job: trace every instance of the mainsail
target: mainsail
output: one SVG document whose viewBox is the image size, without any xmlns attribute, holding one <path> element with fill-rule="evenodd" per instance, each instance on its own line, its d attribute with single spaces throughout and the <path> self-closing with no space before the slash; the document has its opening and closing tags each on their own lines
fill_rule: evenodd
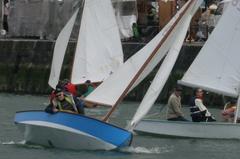
<svg viewBox="0 0 240 159">
<path fill-rule="evenodd" d="M 190 0 L 170 21 L 162 30 L 162 31 L 155 36 L 149 43 L 134 55 L 125 62 L 119 69 L 106 80 L 87 97 L 86 101 L 107 105 L 113 106 L 114 109 L 130 90 L 131 90 L 145 78 L 155 67 L 166 54 L 169 49 L 174 41 L 175 37 L 181 29 L 181 25 L 183 20 L 182 17 L 187 14 L 188 9 L 194 2 L 194 0 Z"/>
<path fill-rule="evenodd" d="M 120 39 L 119 30 L 116 21 L 112 4 L 110 0 L 85 0 L 81 23 L 75 56 L 72 71 L 71 82 L 75 84 L 83 83 L 87 80 L 91 80 L 93 82 L 100 82 L 104 80 L 118 68 L 123 62 L 123 54 L 122 47 Z"/>
<path fill-rule="evenodd" d="M 187 86 L 194 87 L 200 87 L 206 90 L 228 96 L 236 97 L 239 95 L 240 81 L 240 64 L 239 60 L 240 56 L 239 52 L 240 30 L 240 12 L 239 5 L 240 1 L 232 1 L 222 16 L 216 27 L 207 41 L 192 64 L 187 71 L 184 76 L 179 83 Z"/>
<path fill-rule="evenodd" d="M 52 63 L 50 75 L 48 83 L 53 88 L 55 88 L 59 80 L 61 69 L 63 62 L 63 61 L 70 36 L 78 13 L 79 9 L 77 9 L 71 18 L 64 27 L 60 33 L 56 41 L 54 49 Z"/>
<path fill-rule="evenodd" d="M 202 2 L 202 0 L 200 0 L 190 6 L 187 13 L 182 19 L 181 24 L 181 29 L 176 36 L 176 38 L 172 46 L 166 56 L 157 73 L 148 90 L 142 101 L 131 122 L 130 121 L 130 125 L 129 130 L 133 129 L 136 124 L 146 115 L 151 108 L 154 103 L 162 90 L 167 80 L 176 61 L 183 44 L 186 34 L 192 18 L 196 11 L 198 9 Z"/>
<path fill-rule="evenodd" d="M 91 80 L 93 82 L 100 82 L 107 78 L 111 74 L 123 63 L 123 54 L 118 27 L 116 21 L 111 1 L 109 0 L 85 0 L 84 2 L 80 28 L 72 71 L 71 78 L 71 82 L 75 84 L 83 83 L 87 80 Z M 56 41 L 52 63 L 51 72 L 49 80 L 49 85 L 53 88 L 55 88 L 59 80 L 61 69 L 63 62 L 64 57 L 70 36 L 77 16 L 78 9 L 64 27 L 60 33 Z"/>
</svg>

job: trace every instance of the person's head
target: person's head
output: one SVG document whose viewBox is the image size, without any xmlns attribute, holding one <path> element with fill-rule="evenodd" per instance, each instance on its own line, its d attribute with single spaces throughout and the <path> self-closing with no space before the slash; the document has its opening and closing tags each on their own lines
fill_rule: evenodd
<svg viewBox="0 0 240 159">
<path fill-rule="evenodd" d="M 85 82 L 85 86 L 86 84 L 87 86 L 91 84 L 91 81 L 90 80 L 86 80 Z"/>
<path fill-rule="evenodd" d="M 180 85 L 177 85 L 174 89 L 175 94 L 178 96 L 180 96 L 182 92 L 183 89 L 182 88 Z"/>
<path fill-rule="evenodd" d="M 57 100 L 61 101 L 64 100 L 65 96 L 64 98 L 64 93 L 62 92 L 60 92 L 56 94 L 56 96 Z"/>
<path fill-rule="evenodd" d="M 201 88 L 197 88 L 195 91 L 196 98 L 197 97 L 203 97 L 203 93 L 204 93 L 202 89 Z"/>
<path fill-rule="evenodd" d="M 60 80 L 58 83 L 57 87 L 60 87 L 65 88 L 63 87 L 69 83 L 71 82 L 67 79 L 63 79 L 65 80 Z"/>
<path fill-rule="evenodd" d="M 9 1 L 9 0 L 4 0 L 4 5 L 10 2 Z"/>
<path fill-rule="evenodd" d="M 69 79 L 65 79 L 61 82 L 64 84 L 66 84 L 70 83 L 70 80 Z"/>
<path fill-rule="evenodd" d="M 58 87 L 57 86 L 54 92 L 56 99 L 62 101 L 64 98 L 64 93 L 62 88 Z"/>
</svg>

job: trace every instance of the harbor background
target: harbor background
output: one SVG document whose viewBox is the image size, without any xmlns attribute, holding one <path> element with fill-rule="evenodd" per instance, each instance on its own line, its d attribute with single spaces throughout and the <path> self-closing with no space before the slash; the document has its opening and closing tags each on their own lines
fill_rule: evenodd
<svg viewBox="0 0 240 159">
<path fill-rule="evenodd" d="M 51 89 L 48 84 L 48 80 L 55 41 L 59 33 L 76 8 L 81 5 L 82 0 L 71 0 L 67 1 L 61 0 L 48 0 L 44 1 L 38 0 L 34 1 L 18 0 L 9 0 L 10 4 L 8 19 L 9 31 L 5 34 L 0 34 L 0 92 L 19 94 L 26 94 L 45 95 L 50 93 Z M 136 19 L 138 28 L 139 36 L 133 35 L 132 26 L 128 24 L 128 34 L 122 35 L 122 43 L 124 54 L 124 60 L 126 60 L 132 55 L 142 48 L 153 36 L 157 34 L 185 2 L 184 0 L 164 2 L 160 0 L 149 0 L 151 1 L 140 0 L 120 1 L 112 0 L 115 12 L 120 14 L 122 18 Z M 170 76 L 161 94 L 157 100 L 159 102 L 165 103 L 170 93 L 177 82 L 181 78 L 196 56 L 203 45 L 209 33 L 210 23 L 209 24 L 211 12 L 210 5 L 216 1 L 212 0 L 207 0 L 208 4 L 203 4 L 194 17 L 191 24 L 183 46 L 178 59 Z M 77 37 L 78 29 L 80 25 L 79 17 L 72 32 L 71 39 L 68 46 L 61 75 L 61 79 L 69 78 L 71 69 L 73 56 Z M 138 86 L 124 99 L 128 101 L 140 101 L 146 92 L 159 66 Z M 209 93 L 206 101 L 213 105 L 223 105 L 222 97 Z M 192 88 L 184 88 L 183 97 L 183 103 L 187 103 L 192 93 Z M 203 32 L 205 39 L 199 39 L 197 35 L 198 30 Z M 5 30 L 0 26 L 1 31 Z M 1 7 L 1 13 L 4 13 Z M 2 23 L 1 17 L 0 22 Z"/>
<path fill-rule="evenodd" d="M 137 158 L 142 159 L 153 158 L 170 159 L 174 158 L 183 159 L 200 159 L 204 158 L 215 159 L 238 159 L 240 154 L 238 149 L 240 145 L 239 140 L 219 140 L 197 139 L 175 138 L 161 138 L 158 136 L 146 136 L 134 135 L 133 142 L 131 146 L 127 148 L 113 151 L 74 151 L 49 147 L 43 147 L 39 145 L 25 145 L 22 134 L 14 123 L 14 116 L 16 111 L 33 110 L 43 110 L 48 104 L 48 96 L 51 90 L 47 83 L 50 71 L 52 55 L 56 37 L 59 32 L 73 11 L 74 7 L 70 5 L 69 10 L 69 14 L 65 14 L 63 21 L 58 21 L 61 17 L 63 6 L 67 4 L 62 1 L 44 1 L 49 4 L 49 16 L 43 24 L 46 31 L 33 31 L 33 21 L 30 23 L 24 14 L 34 17 L 34 13 L 26 8 L 24 13 L 15 15 L 22 15 L 15 18 L 21 23 L 20 28 L 12 23 L 16 30 L 0 36 L 0 45 L 0 122 L 0 159 L 33 159 L 31 158 L 39 159 L 46 158 L 50 159 L 63 158 L 80 159 L 78 158 L 104 159 L 108 158 L 127 159 Z M 180 79 L 186 70 L 198 53 L 205 41 L 197 41 L 194 36 L 187 36 L 179 57 L 168 81 L 157 101 L 147 118 L 164 118 L 165 114 L 165 110 L 159 112 L 162 106 L 164 106 L 171 90 L 176 85 L 176 81 Z M 140 85 L 129 94 L 111 117 L 110 121 L 122 127 L 126 126 L 128 121 L 131 119 L 157 70 L 157 67 Z M 125 60 L 146 44 L 156 32 L 158 32 L 175 11 L 175 4 L 172 3 L 165 6 L 172 11 L 167 13 L 166 20 L 162 21 L 155 23 L 148 25 L 146 17 L 140 16 L 142 18 L 139 26 L 143 32 L 149 29 L 152 31 L 143 33 L 150 36 L 138 38 L 122 38 Z M 209 109 L 218 121 L 221 120 L 219 111 L 223 108 L 218 105 L 222 105 L 222 97 L 207 92 L 206 97 Z M 76 39 L 72 38 L 67 49 L 67 58 L 64 62 L 63 71 L 61 78 L 69 78 L 69 73 L 71 69 L 71 61 L 75 48 Z M 106 114 L 107 110 L 106 108 L 97 107 L 96 109 L 86 109 L 87 115 L 100 116 Z M 19 3 L 23 6 L 28 5 L 32 2 L 30 8 L 43 1 L 39 0 L 11 0 L 13 4 Z M 186 104 L 193 89 L 184 87 L 183 96 L 183 103 Z M 144 15 L 147 11 L 144 5 L 144 0 L 139 0 L 141 9 Z M 183 109 L 187 118 L 189 118 L 189 109 L 187 105 L 184 105 Z M 192 24 L 192 29 L 194 30 L 196 24 Z M 68 2 L 75 3 L 76 1 L 69 0 Z M 56 18 L 56 24 L 51 22 Z M 43 13 L 36 10 L 36 14 Z M 9 24 L 15 21 L 10 19 Z M 194 33 L 190 29 L 188 33 Z M 38 24 L 42 21 L 38 19 Z M 42 17 L 47 16 L 43 14 Z"/>
<path fill-rule="evenodd" d="M 0 40 L 0 46 L 1 50 L 0 57 L 0 91 L 4 92 L 22 94 L 48 94 L 52 91 L 49 85 L 48 87 L 48 80 L 50 72 L 51 65 L 52 53 L 54 46 L 54 41 L 38 40 L 14 40 Z M 193 44 L 191 45 L 184 45 L 180 54 L 179 58 L 171 75 L 166 86 L 165 92 L 169 92 L 176 83 L 176 80 L 180 79 L 180 78 L 194 59 L 201 47 L 201 44 Z M 136 89 L 131 92 L 127 98 L 130 100 L 141 100 L 157 70 L 155 70 Z M 75 48 L 75 43 L 73 40 L 69 45 L 62 69 L 61 79 L 69 78 L 70 74 L 72 58 Z M 123 43 L 124 55 L 126 59 L 132 55 L 138 50 L 144 46 L 144 43 Z"/>
</svg>

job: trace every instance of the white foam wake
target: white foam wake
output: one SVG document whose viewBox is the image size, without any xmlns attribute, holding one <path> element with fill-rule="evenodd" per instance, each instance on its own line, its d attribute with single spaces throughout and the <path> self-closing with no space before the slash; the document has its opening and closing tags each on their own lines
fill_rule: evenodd
<svg viewBox="0 0 240 159">
<path fill-rule="evenodd" d="M 120 151 L 125 152 L 131 153 L 146 154 L 158 154 L 170 152 L 172 151 L 172 148 L 170 147 L 154 147 L 150 148 L 142 147 L 131 147 L 133 146 L 130 147 L 121 149 Z"/>
</svg>

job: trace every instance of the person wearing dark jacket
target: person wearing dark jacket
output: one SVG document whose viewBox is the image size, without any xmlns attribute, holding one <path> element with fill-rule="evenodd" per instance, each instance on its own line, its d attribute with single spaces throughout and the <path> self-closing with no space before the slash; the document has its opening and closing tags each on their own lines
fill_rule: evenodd
<svg viewBox="0 0 240 159">
<path fill-rule="evenodd" d="M 204 93 L 202 89 L 199 88 L 195 90 L 195 96 L 191 98 L 189 105 L 190 105 L 190 110 L 193 123 L 194 122 L 206 122 L 217 121 L 214 118 L 203 103 L 203 93 Z"/>
<path fill-rule="evenodd" d="M 57 87 L 55 91 L 54 89 L 54 93 L 55 97 L 51 100 L 51 102 L 47 108 L 45 110 L 46 112 L 53 113 L 60 111 L 62 111 L 74 113 L 84 114 L 84 105 L 83 101 L 76 97 L 72 96 L 72 94 L 65 92 L 60 88 Z"/>
</svg>

